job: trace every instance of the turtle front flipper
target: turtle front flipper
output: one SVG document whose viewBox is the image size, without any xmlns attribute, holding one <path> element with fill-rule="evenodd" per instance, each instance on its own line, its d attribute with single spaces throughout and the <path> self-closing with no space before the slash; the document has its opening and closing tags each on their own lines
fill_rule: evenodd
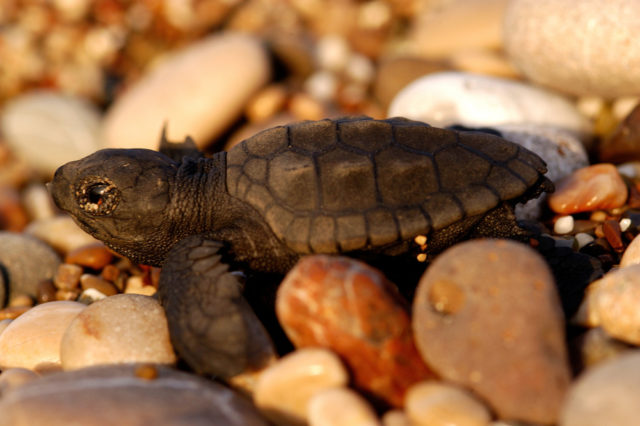
<svg viewBox="0 0 640 426">
<path fill-rule="evenodd" d="M 159 144 L 158 151 L 177 162 L 181 162 L 184 157 L 188 157 L 196 159 L 204 157 L 203 153 L 199 151 L 195 142 L 190 136 L 187 136 L 183 142 L 172 142 L 168 140 L 166 135 L 167 129 L 167 122 L 163 126 Z"/>
<path fill-rule="evenodd" d="M 222 262 L 223 243 L 208 240 L 201 236 L 192 236 L 177 243 L 170 251 L 161 273 L 158 292 L 159 299 L 166 312 L 172 343 L 176 351 L 193 370 L 200 374 L 208 374 L 228 379 L 241 373 L 259 369 L 269 363 L 275 355 L 272 343 L 266 331 L 242 294 L 242 284 L 237 276 L 228 271 L 228 265 Z"/>
</svg>

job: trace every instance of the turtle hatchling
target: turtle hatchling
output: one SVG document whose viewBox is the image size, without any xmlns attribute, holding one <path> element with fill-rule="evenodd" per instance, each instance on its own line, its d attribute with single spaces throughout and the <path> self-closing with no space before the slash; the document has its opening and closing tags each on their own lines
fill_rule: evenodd
<svg viewBox="0 0 640 426">
<path fill-rule="evenodd" d="M 528 234 L 516 224 L 513 207 L 554 188 L 545 175 L 546 165 L 536 154 L 493 134 L 435 128 L 424 123 L 403 119 L 346 118 L 297 123 L 265 130 L 227 151 L 204 157 L 189 138 L 181 144 L 169 143 L 163 135 L 159 152 L 141 149 L 105 149 L 58 168 L 50 187 L 55 203 L 73 216 L 79 225 L 112 249 L 138 263 L 162 266 L 159 296 L 167 312 L 172 341 L 178 353 L 197 372 L 230 377 L 270 356 L 261 349 L 268 338 L 243 296 L 240 276 L 227 271 L 230 266 L 255 273 L 286 273 L 301 256 L 313 253 L 340 254 L 361 258 L 420 262 L 462 239 L 478 237 L 520 238 Z"/>
</svg>

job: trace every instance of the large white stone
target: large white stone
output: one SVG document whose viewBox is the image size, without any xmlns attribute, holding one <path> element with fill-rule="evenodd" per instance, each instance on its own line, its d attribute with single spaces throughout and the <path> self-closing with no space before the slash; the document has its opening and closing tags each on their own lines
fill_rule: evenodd
<svg viewBox="0 0 640 426">
<path fill-rule="evenodd" d="M 607 98 L 640 94 L 640 38 L 638 34 L 640 26 L 640 0 L 512 0 L 509 4 L 505 15 L 504 28 L 504 45 L 511 59 L 527 77 L 536 82 L 564 92 L 579 95 L 599 95 Z"/>
<path fill-rule="evenodd" d="M 108 112 L 103 129 L 105 144 L 110 147 L 127 148 L 136 147 L 156 149 L 163 124 L 168 123 L 168 138 L 173 141 L 181 141 L 190 134 L 201 147 L 227 128 L 241 113 L 243 108 L 252 95 L 270 79 L 270 65 L 266 52 L 257 40 L 248 36 L 230 33 L 220 35 L 214 35 L 177 52 L 153 69 L 119 98 Z"/>
<path fill-rule="evenodd" d="M 580 114 L 569 100 L 562 96 L 543 89 L 526 84 L 499 78 L 460 72 L 443 72 L 428 75 L 414 81 L 399 92 L 391 103 L 388 112 L 389 117 L 400 116 L 429 123 L 434 126 L 441 127 L 456 124 L 474 127 L 527 123 L 562 129 L 582 137 L 591 134 L 591 126 L 585 117 Z"/>
</svg>

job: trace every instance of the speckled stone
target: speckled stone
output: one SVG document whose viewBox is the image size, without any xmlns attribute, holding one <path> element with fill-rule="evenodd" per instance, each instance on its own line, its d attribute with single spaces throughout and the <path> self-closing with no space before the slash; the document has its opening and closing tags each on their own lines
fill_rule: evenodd
<svg viewBox="0 0 640 426">
<path fill-rule="evenodd" d="M 640 14 L 640 3 L 636 1 L 612 0 L 605 2 L 598 0 L 512 0 L 509 4 L 505 15 L 504 28 L 504 41 L 506 50 L 517 67 L 531 80 L 559 91 L 579 95 L 597 95 L 609 98 L 640 93 L 640 40 L 637 36 L 638 24 L 637 18 Z"/>
<path fill-rule="evenodd" d="M 147 296 L 127 294 L 109 297 L 91 304 L 70 323 L 61 341 L 60 352 L 62 367 L 66 370 L 102 364 L 117 364 L 143 362 L 162 364 L 172 364 L 177 361 L 171 345 L 164 311 L 156 300 Z"/>
<path fill-rule="evenodd" d="M 0 116 L 0 126 L 5 140 L 14 151 L 45 176 L 51 176 L 60 164 L 79 159 L 99 149 L 100 114 L 96 107 L 86 100 L 51 91 L 33 91 L 18 97 L 5 105 Z"/>
<path fill-rule="evenodd" d="M 8 294 L 4 299 L 7 300 L 11 299 L 13 294 L 25 294 L 35 298 L 37 294 L 38 287 L 41 281 L 53 278 L 60 263 L 59 257 L 53 249 L 41 241 L 28 235 L 6 232 L 0 232 L 0 261 L 6 274 L 0 284 L 4 284 Z M 3 298 L 0 298 L 0 306 L 3 306 Z M 0 290 L 1 297 L 4 290 Z"/>
<path fill-rule="evenodd" d="M 588 370 L 575 381 L 570 390 L 563 408 L 559 426 L 600 426 L 605 425 L 628 426 L 635 426 L 638 422 L 638 401 L 640 401 L 640 351 L 636 350 L 631 353 L 622 355 L 615 359 L 598 365 Z"/>
<path fill-rule="evenodd" d="M 591 125 L 577 110 L 573 103 L 561 95 L 527 84 L 506 79 L 461 72 L 443 72 L 428 75 L 415 80 L 399 92 L 389 106 L 388 117 L 400 116 L 425 122 L 437 127 L 459 124 L 471 127 L 481 127 L 527 123 L 532 125 L 553 127 L 567 131 L 581 138 L 591 135 Z"/>
<path fill-rule="evenodd" d="M 276 302 L 277 316 L 286 333 L 296 347 L 318 346 L 330 348 L 341 357 L 352 373 L 355 385 L 394 406 L 401 406 L 407 388 L 414 383 L 433 377 L 433 373 L 425 366 L 417 351 L 412 338 L 411 323 L 407 307 L 396 289 L 380 272 L 365 264 L 350 258 L 315 255 L 303 258 L 287 275 L 279 287 Z"/>
<path fill-rule="evenodd" d="M 18 367 L 37 370 L 60 369 L 60 345 L 63 336 L 69 324 L 86 306 L 76 302 L 59 301 L 38 305 L 11 322 L 7 328 L 0 335 L 0 369 Z"/>
<path fill-rule="evenodd" d="M 366 400 L 354 390 L 342 387 L 336 387 L 321 391 L 316 394 L 310 399 L 308 408 L 309 426 L 380 426 L 380 423 L 374 410 Z"/>
<path fill-rule="evenodd" d="M 102 426 L 107 424 L 168 426 L 191 425 L 268 426 L 266 422 L 249 402 L 224 386 L 213 381 L 163 367 L 147 365 L 143 366 L 118 366 L 92 367 L 70 372 L 64 372 L 48 375 L 13 389 L 0 399 L 0 426 L 64 426 L 75 424 L 86 426 Z"/>
<path fill-rule="evenodd" d="M 407 393 L 405 406 L 412 425 L 419 426 L 486 426 L 491 419 L 491 415 L 487 407 L 470 393 L 463 389 L 449 384 L 432 381 L 425 381 L 412 386 Z"/>
<path fill-rule="evenodd" d="M 309 420 L 307 410 L 310 397 L 324 389 L 348 385 L 349 376 L 338 356 L 328 350 L 319 348 L 303 348 L 295 351 L 287 355 L 263 371 L 257 380 L 254 392 L 254 401 L 257 407 L 269 418 L 277 424 L 281 425 L 288 424 L 293 425 L 304 424 Z"/>
<path fill-rule="evenodd" d="M 181 141 L 189 134 L 201 148 L 225 130 L 240 114 L 251 96 L 269 80 L 271 71 L 266 52 L 258 41 L 250 36 L 234 33 L 226 33 L 209 36 L 170 56 L 118 98 L 107 114 L 103 130 L 104 143 L 109 147 L 128 148 L 136 147 L 156 149 L 163 124 L 168 121 L 167 136 L 170 141 Z"/>
<path fill-rule="evenodd" d="M 612 209 L 624 205 L 627 199 L 627 188 L 618 171 L 612 164 L 601 163 L 579 169 L 557 182 L 555 192 L 548 196 L 549 207 L 555 212 L 562 214 L 571 214 L 586 211 L 603 210 Z"/>
<path fill-rule="evenodd" d="M 553 277 L 546 263 L 541 256 L 526 245 L 508 240 L 473 240 L 456 245 L 439 255 L 420 280 L 414 302 L 413 327 L 417 345 L 425 361 L 440 377 L 470 389 L 486 401 L 500 418 L 514 419 L 531 422 L 552 423 L 557 419 L 562 399 L 570 382 L 570 375 L 564 338 L 564 319 Z"/>
</svg>

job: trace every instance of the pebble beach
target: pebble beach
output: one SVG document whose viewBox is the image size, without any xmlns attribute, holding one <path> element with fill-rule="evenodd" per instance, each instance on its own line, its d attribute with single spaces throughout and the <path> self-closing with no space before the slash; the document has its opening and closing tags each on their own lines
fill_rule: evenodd
<svg viewBox="0 0 640 426">
<path fill-rule="evenodd" d="M 102 425 L 521 426 L 635 426 L 640 399 L 640 50 L 640 0 L 142 0 L 3 0 L 0 4 L 0 426 Z M 227 150 L 259 132 L 285 123 L 347 116 L 404 117 L 437 126 L 494 133 L 539 155 L 556 190 L 517 206 L 514 214 L 531 235 L 527 241 L 476 239 L 457 243 L 425 262 L 426 270 L 416 282 L 395 282 L 374 265 L 344 256 L 314 255 L 304 256 L 281 280 L 271 309 L 287 339 L 286 350 L 265 340 L 255 344 L 268 358 L 261 366 L 226 378 L 195 374 L 172 345 L 165 312 L 156 294 L 163 269 L 131 262 L 80 229 L 70 216 L 56 208 L 46 186 L 59 166 L 105 148 L 157 148 L 163 127 L 170 141 L 192 140 L 206 154 Z"/>
</svg>

